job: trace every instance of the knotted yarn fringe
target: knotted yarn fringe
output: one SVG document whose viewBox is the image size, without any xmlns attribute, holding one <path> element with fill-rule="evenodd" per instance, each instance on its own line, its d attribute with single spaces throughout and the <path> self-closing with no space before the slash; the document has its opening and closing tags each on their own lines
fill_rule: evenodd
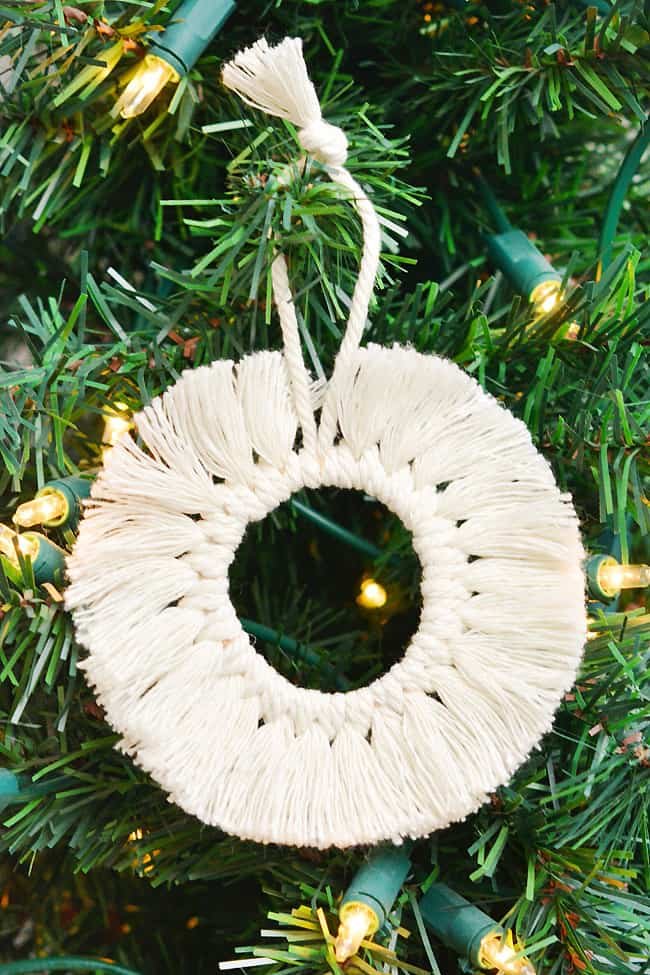
<svg viewBox="0 0 650 975">
<path fill-rule="evenodd" d="M 302 51 L 302 39 L 288 37 L 275 47 L 269 46 L 265 39 L 260 39 L 250 47 L 238 53 L 232 61 L 223 68 L 222 78 L 224 85 L 232 90 L 249 105 L 270 115 L 290 121 L 299 129 L 298 138 L 304 149 L 328 166 L 344 166 L 347 156 L 347 138 L 342 130 L 323 119 L 318 97 L 308 74 Z"/>
<path fill-rule="evenodd" d="M 295 441 L 298 421 L 286 360 L 280 352 L 257 352 L 238 363 L 222 361 L 190 370 L 136 417 L 142 447 L 126 436 L 117 444 L 95 484 L 68 569 L 67 607 L 73 610 L 78 640 L 91 651 L 82 665 L 112 726 L 122 734 L 121 747 L 155 778 L 179 806 L 206 822 L 251 840 L 328 848 L 422 836 L 472 812 L 512 773 L 550 726 L 556 706 L 573 681 L 585 635 L 581 546 L 575 513 L 532 443 L 527 428 L 451 362 L 400 347 L 358 349 L 355 366 L 334 400 L 340 440 L 322 452 L 319 466 Z M 422 570 L 420 623 L 401 660 L 368 687 L 329 695 L 295 686 L 271 668 L 243 631 L 229 596 L 229 569 L 249 523 L 260 520 L 304 486 L 330 486 L 362 491 L 385 503 L 411 532 Z"/>
</svg>

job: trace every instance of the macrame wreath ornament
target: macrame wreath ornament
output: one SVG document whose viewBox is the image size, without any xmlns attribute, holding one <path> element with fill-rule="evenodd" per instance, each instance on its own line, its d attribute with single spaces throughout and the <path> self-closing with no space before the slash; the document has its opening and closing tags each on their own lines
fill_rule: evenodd
<svg viewBox="0 0 650 975">
<path fill-rule="evenodd" d="M 364 225 L 364 248 L 348 323 L 331 379 L 317 394 L 304 364 L 285 258 L 278 252 L 271 271 L 285 349 L 190 370 L 135 418 L 141 445 L 125 436 L 114 449 L 95 483 L 69 567 L 68 607 L 73 611 L 79 640 L 89 650 L 83 666 L 111 725 L 122 735 L 121 747 L 168 792 L 170 800 L 208 824 L 255 841 L 328 848 L 422 836 L 467 816 L 510 776 L 551 725 L 555 709 L 574 678 L 585 636 L 581 543 L 575 513 L 522 424 L 451 362 L 399 346 L 359 348 L 379 260 L 380 229 L 372 204 L 344 167 L 347 141 L 342 131 L 324 121 L 296 39 L 287 39 L 274 49 L 261 40 L 224 68 L 224 81 L 250 104 L 299 126 L 301 143 L 349 195 Z M 419 627 L 400 661 L 368 687 L 332 694 L 296 687 L 275 671 L 249 641 L 230 602 L 228 572 L 249 523 L 261 520 L 299 489 L 324 486 L 361 490 L 383 502 L 409 529 L 422 566 L 422 609 Z"/>
</svg>

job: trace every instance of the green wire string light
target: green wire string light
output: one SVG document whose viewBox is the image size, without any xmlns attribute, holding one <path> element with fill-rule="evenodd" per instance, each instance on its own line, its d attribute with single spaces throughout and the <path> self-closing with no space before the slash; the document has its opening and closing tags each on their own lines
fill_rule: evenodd
<svg viewBox="0 0 650 975">
<path fill-rule="evenodd" d="M 527 297 L 534 307 L 536 318 L 551 313 L 562 300 L 562 277 L 553 267 L 523 231 L 512 226 L 499 204 L 491 189 L 481 175 L 476 174 L 476 185 L 497 232 L 486 236 L 488 255 L 495 266 L 507 277 L 515 291 Z"/>
<path fill-rule="evenodd" d="M 411 868 L 410 852 L 411 844 L 405 844 L 400 847 L 393 846 L 381 848 L 371 854 L 370 858 L 357 871 L 343 896 L 339 912 L 340 922 L 335 944 L 336 961 L 342 964 L 357 954 L 362 942 L 371 937 L 382 928 L 388 917 L 401 888 Z"/>
<path fill-rule="evenodd" d="M 588 559 L 586 565 L 586 571 L 590 592 L 596 598 L 608 602 L 617 598 L 623 590 L 650 587 L 650 566 L 645 564 L 622 564 L 610 554 L 597 554 Z"/>
<path fill-rule="evenodd" d="M 14 523 L 23 528 L 30 528 L 38 524 L 48 527 L 70 528 L 75 529 L 80 518 L 82 500 L 89 496 L 92 482 L 89 478 L 71 476 L 66 478 L 52 480 L 37 492 L 33 499 L 20 505 L 13 516 Z"/>
<path fill-rule="evenodd" d="M 496 971 L 501 975 L 536 975 L 534 966 L 513 941 L 511 932 L 505 929 L 477 907 L 444 884 L 434 883 L 418 904 L 425 924 L 440 941 L 460 956 L 468 959 L 473 966 Z"/>
<path fill-rule="evenodd" d="M 129 119 L 144 113 L 167 84 L 174 83 L 185 77 L 234 10 L 235 0 L 184 0 L 175 12 L 170 24 L 150 45 L 147 53 L 135 70 L 114 108 L 113 114 Z"/>
<path fill-rule="evenodd" d="M 39 532 L 30 531 L 19 534 L 7 526 L 0 524 L 0 559 L 13 575 L 21 566 L 21 560 L 29 559 L 36 584 L 53 583 L 59 586 L 63 581 L 66 552 Z"/>
</svg>

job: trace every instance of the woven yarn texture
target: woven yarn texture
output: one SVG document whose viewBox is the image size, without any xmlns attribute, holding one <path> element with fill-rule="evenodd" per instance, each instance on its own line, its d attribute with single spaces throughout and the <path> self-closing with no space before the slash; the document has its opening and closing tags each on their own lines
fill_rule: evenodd
<svg viewBox="0 0 650 975">
<path fill-rule="evenodd" d="M 369 346 L 355 351 L 338 377 L 332 409 L 337 431 L 331 443 L 303 445 L 284 353 L 264 352 L 191 370 L 135 418 L 142 445 L 127 436 L 119 441 L 95 483 L 69 566 L 67 604 L 74 614 L 78 638 L 89 652 L 82 666 L 126 752 L 166 790 L 171 800 L 206 823 L 250 840 L 323 848 L 352 846 L 426 835 L 474 812 L 499 785 L 504 784 L 551 725 L 556 708 L 573 681 L 585 638 L 582 550 L 576 516 L 568 496 L 560 493 L 547 463 L 536 450 L 525 426 L 451 362 L 406 348 Z M 325 693 L 294 686 L 268 664 L 243 631 L 230 600 L 228 572 L 246 529 L 304 487 L 334 486 L 364 491 L 386 504 L 410 530 L 422 568 L 422 608 L 419 626 L 400 661 L 370 685 L 347 693 Z"/>
</svg>

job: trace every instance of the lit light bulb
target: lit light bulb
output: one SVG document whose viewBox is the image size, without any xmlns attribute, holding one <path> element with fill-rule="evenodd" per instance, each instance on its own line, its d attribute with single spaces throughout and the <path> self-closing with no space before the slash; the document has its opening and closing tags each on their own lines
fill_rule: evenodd
<svg viewBox="0 0 650 975">
<path fill-rule="evenodd" d="M 562 295 L 561 282 L 555 279 L 547 279 L 536 286 L 530 294 L 529 300 L 535 307 L 536 316 L 540 316 L 549 314 L 562 302 Z"/>
<path fill-rule="evenodd" d="M 536 975 L 536 971 L 530 960 L 523 955 L 517 945 L 514 944 L 512 933 L 509 929 L 505 934 L 495 929 L 484 937 L 481 942 L 479 952 L 479 963 L 482 968 L 496 971 L 502 975 Z"/>
<path fill-rule="evenodd" d="M 602 561 L 598 569 L 597 577 L 598 585 L 607 596 L 616 597 L 622 589 L 632 589 L 650 587 L 650 566 L 643 564 L 632 565 L 621 564 L 611 556 Z"/>
<path fill-rule="evenodd" d="M 366 578 L 362 580 L 360 587 L 360 592 L 356 599 L 357 604 L 367 609 L 377 609 L 383 607 L 386 603 L 388 598 L 386 590 L 382 585 L 372 578 Z"/>
<path fill-rule="evenodd" d="M 147 54 L 139 64 L 113 109 L 113 115 L 120 114 L 123 118 L 128 119 L 135 117 L 146 111 L 153 101 L 169 82 L 177 83 L 180 77 L 174 68 L 165 60 L 153 54 Z"/>
<path fill-rule="evenodd" d="M 63 520 L 67 517 L 69 508 L 67 500 L 61 491 L 54 489 L 45 491 L 29 501 L 19 505 L 13 517 L 13 522 L 21 527 L 28 528 L 38 524 L 46 524 L 55 523 Z"/>
<path fill-rule="evenodd" d="M 379 923 L 378 917 L 375 911 L 367 905 L 361 902 L 350 902 L 342 906 L 339 914 L 340 922 L 335 942 L 335 955 L 337 962 L 344 963 L 350 958 L 357 954 L 362 941 L 371 936 L 377 931 Z"/>
<path fill-rule="evenodd" d="M 0 554 L 14 563 L 17 561 L 15 548 L 14 547 L 14 540 L 17 536 L 17 533 L 6 525 L 0 525 Z"/>
<path fill-rule="evenodd" d="M 160 854 L 160 850 L 156 849 L 150 852 L 136 853 L 132 861 L 133 868 L 145 874 L 151 873 L 155 868 L 154 858 Z M 140 827 L 138 827 L 128 835 L 127 841 L 131 844 L 136 844 L 145 839 L 145 831 Z"/>
<path fill-rule="evenodd" d="M 107 411 L 103 414 L 104 424 L 104 428 L 102 438 L 102 442 L 104 446 L 102 452 L 102 459 L 105 461 L 112 448 L 116 445 L 120 438 L 126 434 L 131 429 L 133 425 L 126 412 L 128 408 L 125 403 L 118 402 L 113 405 L 116 412 Z"/>
<path fill-rule="evenodd" d="M 570 341 L 575 341 L 579 338 L 580 332 L 580 325 L 576 322 L 572 322 L 569 326 L 566 333 L 565 338 Z"/>
<path fill-rule="evenodd" d="M 9 560 L 15 566 L 19 566 L 19 560 L 16 548 L 16 544 L 22 556 L 29 556 L 33 562 L 38 554 L 39 544 L 38 536 L 32 533 L 21 535 L 17 533 L 7 526 L 0 524 L 0 554 Z"/>
</svg>

